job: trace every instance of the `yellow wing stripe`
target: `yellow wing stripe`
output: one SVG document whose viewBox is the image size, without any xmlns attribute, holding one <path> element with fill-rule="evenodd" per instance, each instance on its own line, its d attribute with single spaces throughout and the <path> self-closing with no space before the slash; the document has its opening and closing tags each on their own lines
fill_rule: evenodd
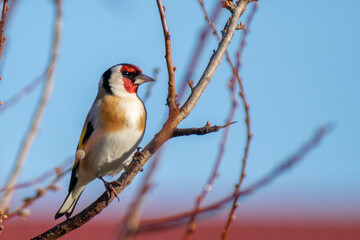
<svg viewBox="0 0 360 240">
<path fill-rule="evenodd" d="M 80 136 L 80 139 L 79 140 L 77 149 L 82 149 L 84 145 L 85 142 L 83 140 L 87 131 L 87 123 L 84 127 Z"/>
<path fill-rule="evenodd" d="M 84 147 L 85 143 L 83 140 L 86 134 L 87 130 L 87 124 L 85 124 L 81 133 L 77 148 L 78 149 L 76 150 L 81 149 Z M 76 153 L 75 156 L 75 160 L 73 166 L 73 171 L 76 168 L 78 163 L 79 159 L 76 158 Z"/>
</svg>

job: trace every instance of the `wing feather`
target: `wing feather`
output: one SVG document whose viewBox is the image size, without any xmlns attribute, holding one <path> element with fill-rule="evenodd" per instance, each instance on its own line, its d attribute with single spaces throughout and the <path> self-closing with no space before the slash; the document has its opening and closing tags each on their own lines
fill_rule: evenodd
<svg viewBox="0 0 360 240">
<path fill-rule="evenodd" d="M 94 131 L 94 121 L 95 116 L 94 107 L 97 102 L 98 98 L 97 96 L 87 116 L 84 124 L 77 147 L 77 151 L 79 149 L 83 149 L 87 144 L 87 143 Z M 76 185 L 77 181 L 77 175 L 79 168 L 79 160 L 76 156 L 76 154 L 75 153 L 75 158 L 72 170 L 69 187 L 69 192 L 73 190 Z M 85 152 L 85 157 L 87 153 L 88 152 Z"/>
<path fill-rule="evenodd" d="M 85 156 L 83 160 L 85 160 L 84 164 L 86 164 L 86 157 L 91 151 L 98 142 L 103 138 L 104 134 L 104 129 L 96 125 L 96 106 L 99 102 L 101 96 L 98 94 L 88 114 L 84 124 L 83 129 L 81 133 L 77 148 L 77 150 L 81 149 L 85 152 Z M 79 170 L 80 160 L 75 157 L 75 159 L 72 171 L 69 188 L 69 192 L 73 190 L 75 187 L 78 179 L 77 175 Z"/>
<path fill-rule="evenodd" d="M 90 137 L 94 131 L 93 123 L 90 121 L 89 122 L 85 123 L 81 134 L 80 137 L 77 149 L 83 149 Z M 79 169 L 79 160 L 76 156 L 75 159 L 74 163 L 70 180 L 69 188 L 69 192 L 72 191 L 75 186 L 77 182 L 77 173 Z"/>
</svg>

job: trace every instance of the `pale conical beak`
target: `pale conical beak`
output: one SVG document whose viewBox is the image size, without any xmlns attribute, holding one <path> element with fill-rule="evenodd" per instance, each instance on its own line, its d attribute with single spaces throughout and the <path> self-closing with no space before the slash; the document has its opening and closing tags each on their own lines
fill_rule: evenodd
<svg viewBox="0 0 360 240">
<path fill-rule="evenodd" d="M 134 84 L 139 85 L 143 83 L 150 82 L 156 81 L 155 80 L 148 76 L 142 73 L 141 73 L 139 74 L 135 77 L 135 79 Z"/>
</svg>

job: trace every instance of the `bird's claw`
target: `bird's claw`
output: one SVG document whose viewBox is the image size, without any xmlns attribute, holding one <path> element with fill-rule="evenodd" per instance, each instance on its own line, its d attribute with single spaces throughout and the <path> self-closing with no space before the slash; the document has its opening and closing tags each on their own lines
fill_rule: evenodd
<svg viewBox="0 0 360 240">
<path fill-rule="evenodd" d="M 144 157 L 144 154 L 140 151 L 139 150 L 141 149 L 139 149 L 134 153 L 134 157 L 140 157 L 140 156 Z"/>
<path fill-rule="evenodd" d="M 120 185 L 120 183 L 119 182 L 115 180 L 116 181 L 109 182 L 105 181 L 101 176 L 100 178 L 103 182 L 107 191 L 111 194 L 111 192 L 113 193 L 118 200 L 119 203 L 120 200 L 114 188 L 113 189 L 113 185 Z"/>
</svg>

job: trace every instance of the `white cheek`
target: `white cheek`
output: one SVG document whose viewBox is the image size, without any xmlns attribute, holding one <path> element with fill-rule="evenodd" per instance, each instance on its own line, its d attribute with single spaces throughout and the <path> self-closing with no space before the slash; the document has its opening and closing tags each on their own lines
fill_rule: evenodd
<svg viewBox="0 0 360 240">
<path fill-rule="evenodd" d="M 115 73 L 117 74 L 113 74 L 113 75 L 110 79 L 110 83 L 111 89 L 114 94 L 114 95 L 121 96 L 129 93 L 125 90 L 124 86 L 124 82 L 120 73 Z"/>
</svg>

